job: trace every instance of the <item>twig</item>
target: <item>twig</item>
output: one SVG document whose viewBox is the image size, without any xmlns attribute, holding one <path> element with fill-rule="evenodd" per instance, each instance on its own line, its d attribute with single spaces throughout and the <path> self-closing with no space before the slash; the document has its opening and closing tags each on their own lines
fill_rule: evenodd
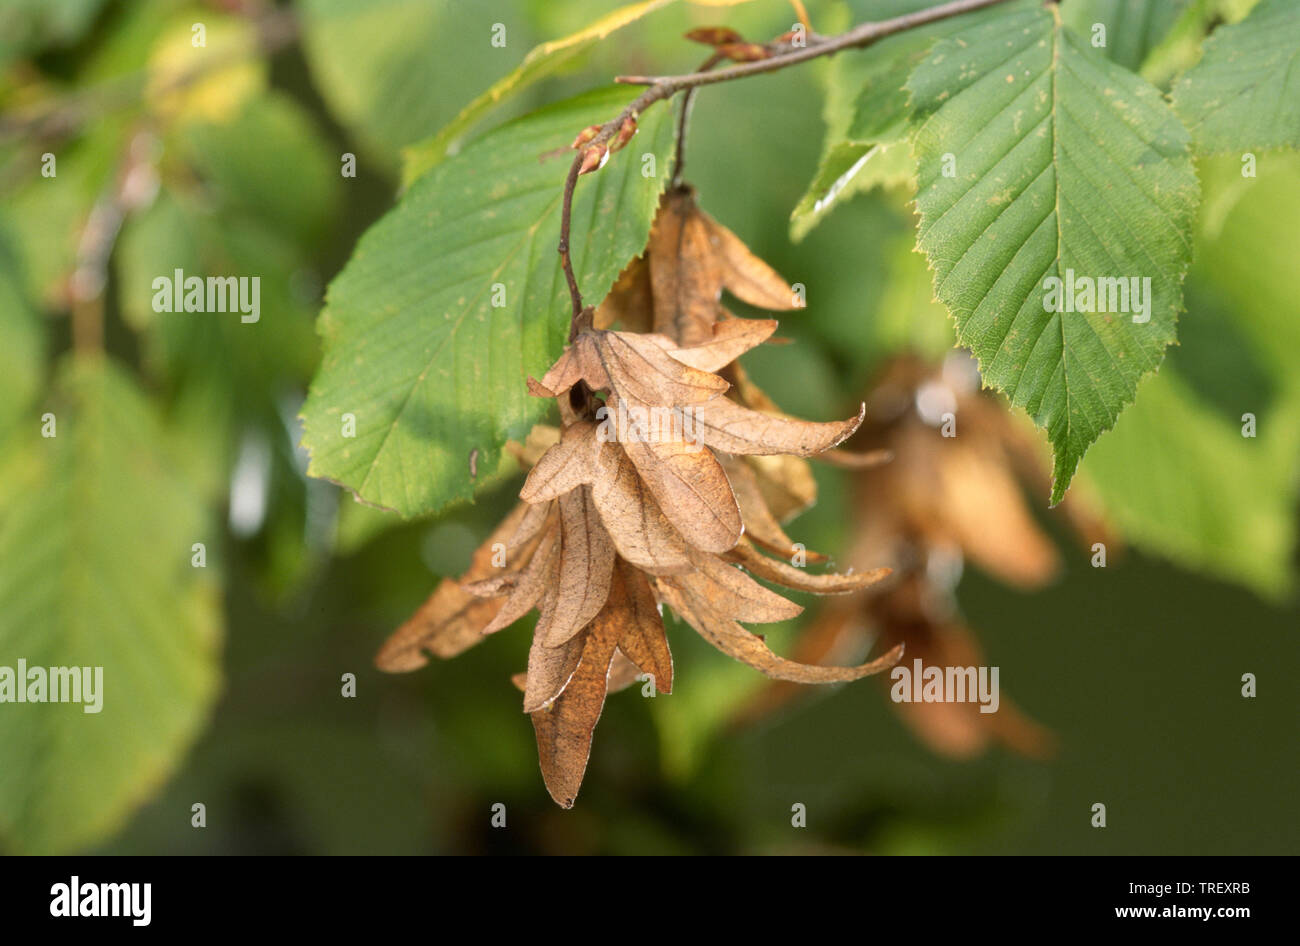
<svg viewBox="0 0 1300 946">
<path fill-rule="evenodd" d="M 597 134 L 580 148 L 569 170 L 564 189 L 559 247 L 562 265 L 572 302 L 570 341 L 574 339 L 591 316 L 584 308 L 581 292 L 573 271 L 569 250 L 572 201 L 578 178 L 588 151 L 605 145 L 629 118 L 636 119 L 646 108 L 679 92 L 775 71 L 848 49 L 865 47 L 885 37 L 1001 3 L 1007 0 L 953 0 L 947 3 L 887 20 L 863 23 L 835 37 L 808 36 L 808 45 L 775 52 L 768 58 L 714 71 L 707 65 L 695 72 L 676 76 L 618 76 L 616 82 L 648 87 L 616 117 L 601 125 Z M 679 137 L 678 161 L 683 154 Z"/>
<path fill-rule="evenodd" d="M 158 142 L 150 132 L 138 131 L 130 136 L 115 179 L 95 203 L 82 230 L 77 249 L 75 267 L 68 281 L 68 295 L 71 314 L 71 331 L 73 347 L 77 352 L 95 352 L 103 349 L 104 290 L 108 280 L 109 265 L 122 225 L 130 213 L 151 203 L 158 190 L 157 161 Z"/>
</svg>

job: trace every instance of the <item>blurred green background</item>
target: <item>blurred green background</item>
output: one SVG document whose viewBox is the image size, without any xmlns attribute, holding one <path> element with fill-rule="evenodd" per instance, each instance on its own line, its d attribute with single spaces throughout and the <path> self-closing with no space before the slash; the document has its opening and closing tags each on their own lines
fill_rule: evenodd
<svg viewBox="0 0 1300 946">
<path fill-rule="evenodd" d="M 76 313 L 98 303 L 107 351 L 156 408 L 174 470 L 197 490 L 210 521 L 211 621 L 223 628 L 218 683 L 184 710 L 194 720 L 103 819 L 28 835 L 19 804 L 46 749 L 0 726 L 0 851 L 86 850 L 109 853 L 1297 853 L 1300 842 L 1295 796 L 1299 608 L 1292 590 L 1300 381 L 1294 366 L 1300 309 L 1288 284 L 1300 238 L 1285 209 L 1300 209 L 1300 165 L 1281 155 L 1246 193 L 1229 167 L 1204 162 L 1205 220 L 1173 368 L 1181 385 L 1154 419 L 1122 420 L 1081 466 L 1129 550 L 1100 570 L 1046 513 L 1046 492 L 1028 496 L 1066 557 L 1063 578 L 1038 594 L 1018 593 L 968 567 L 958 592 L 965 617 L 1021 708 L 1059 735 L 1057 757 L 1038 763 L 997 751 L 963 763 L 935 757 L 898 723 L 879 679 L 818 692 L 747 728 L 728 719 L 765 681 L 670 621 L 677 692 L 647 701 L 634 688 L 609 699 L 577 808 L 557 810 L 540 782 L 532 731 L 508 678 L 525 665 L 528 634 L 516 627 L 457 659 L 400 677 L 374 671 L 372 654 L 444 576 L 457 574 L 512 500 L 516 479 L 436 518 L 407 522 L 361 507 L 332 485 L 306 479 L 295 417 L 319 349 L 312 325 L 325 286 L 398 192 L 402 147 L 432 134 L 540 42 L 568 34 L 620 5 L 612 0 L 306 0 L 296 4 L 2 0 L 0 4 L 0 290 L 7 384 L 26 384 L 38 405 L 74 341 Z M 886 358 L 905 349 L 936 356 L 953 343 L 947 315 L 931 302 L 905 190 L 857 196 L 796 245 L 788 219 L 818 165 L 827 85 L 844 80 L 837 60 L 704 90 L 696 99 L 688 169 L 703 206 L 789 279 L 807 285 L 809 308 L 781 321 L 795 345 L 757 352 L 745 364 L 787 411 L 817 420 L 846 415 Z M 755 0 L 727 10 L 675 4 L 617 33 L 490 115 L 479 129 L 625 73 L 690 71 L 704 56 L 680 35 L 692 26 L 725 23 L 758 40 L 789 30 L 794 17 L 786 0 Z M 145 285 L 179 265 L 188 272 L 261 272 L 263 317 L 257 331 L 153 313 Z M 88 304 L 71 280 L 86 262 L 86 221 L 136 164 L 147 179 L 109 244 L 104 287 Z M 845 473 L 819 466 L 820 503 L 788 528 L 812 549 L 845 549 L 850 518 Z M 170 88 L 198 21 L 234 52 L 203 81 Z M 24 546 L 4 526 L 23 499 L 0 489 L 0 601 L 16 600 Z M 1 475 L 18 483 L 37 409 L 0 415 Z M 808 3 L 816 27 L 916 7 L 911 2 Z M 1245 410 L 1262 418 L 1258 441 L 1235 435 Z M 40 178 L 40 154 L 58 154 L 58 177 Z M 74 812 L 96 804 L 94 769 Z M 1093 803 L 1107 804 L 1107 828 L 1089 826 Z M 1239 694 L 1245 672 L 1259 676 L 1257 699 Z M 507 805 L 507 829 L 488 824 L 495 802 Z M 257 52 L 254 23 L 269 31 L 273 51 Z M 207 827 L 190 828 L 193 803 L 207 805 Z M 792 804 L 807 805 L 807 828 L 791 828 Z M 507 25 L 505 48 L 488 44 L 492 23 Z M 339 175 L 342 154 L 357 155 L 357 177 Z M 797 629 L 787 626 L 768 638 L 782 652 Z M 342 674 L 356 674 L 356 698 L 340 696 Z M 63 783 L 56 765 L 39 789 Z"/>
</svg>

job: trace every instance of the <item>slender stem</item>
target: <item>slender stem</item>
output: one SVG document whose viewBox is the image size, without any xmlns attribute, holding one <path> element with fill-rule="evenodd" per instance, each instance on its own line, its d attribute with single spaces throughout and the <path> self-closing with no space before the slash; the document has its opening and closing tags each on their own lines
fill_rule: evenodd
<svg viewBox="0 0 1300 946">
<path fill-rule="evenodd" d="M 620 76 L 614 81 L 625 84 L 649 86 L 653 88 L 666 87 L 669 95 L 686 88 L 734 80 L 774 71 L 850 48 L 860 48 L 897 33 L 1001 3 L 1007 0 L 953 0 L 945 4 L 882 21 L 864 23 L 838 36 L 810 38 L 807 47 L 796 47 L 767 59 L 745 63 L 723 70 L 711 72 L 698 72 L 676 76 Z"/>
<path fill-rule="evenodd" d="M 862 48 L 888 36 L 1005 2 L 1007 0 L 952 0 L 947 3 L 886 20 L 864 23 L 834 37 L 809 36 L 807 46 L 779 49 L 769 58 L 717 70 L 706 64 L 696 72 L 674 76 L 622 76 L 615 78 L 618 83 L 647 86 L 645 90 L 618 115 L 602 125 L 594 138 L 578 151 L 569 170 L 564 191 L 559 249 L 562 265 L 572 302 L 571 342 L 591 317 L 585 313 L 581 292 L 572 268 L 569 247 L 572 201 L 578 178 L 586 153 L 590 148 L 604 146 L 628 118 L 636 118 L 647 108 L 682 91 L 692 92 L 695 88 L 772 72 L 851 48 Z M 679 135 L 677 157 L 679 170 L 683 154 Z"/>
<path fill-rule="evenodd" d="M 573 196 L 585 152 L 580 151 L 571 165 L 566 178 L 562 206 L 562 213 L 560 239 L 558 248 L 573 307 L 569 336 L 570 344 L 577 337 L 583 306 L 581 293 L 573 269 L 569 249 Z"/>
<path fill-rule="evenodd" d="M 152 133 L 140 127 L 129 135 L 113 181 L 97 199 L 82 229 L 76 252 L 75 265 L 68 283 L 73 349 L 82 353 L 102 351 L 104 346 L 104 291 L 108 282 L 111 260 L 124 222 L 130 214 L 151 202 L 157 189 L 157 141 Z"/>
</svg>

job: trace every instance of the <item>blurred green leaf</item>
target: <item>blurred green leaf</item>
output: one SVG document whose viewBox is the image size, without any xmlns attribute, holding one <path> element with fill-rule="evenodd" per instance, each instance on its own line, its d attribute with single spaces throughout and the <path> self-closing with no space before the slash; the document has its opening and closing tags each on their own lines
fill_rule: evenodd
<svg viewBox="0 0 1300 946">
<path fill-rule="evenodd" d="M 174 387 L 194 392 L 204 385 L 235 414 L 270 410 L 288 389 L 305 381 L 315 362 L 315 340 L 310 320 L 316 295 L 299 284 L 304 279 L 310 280 L 302 252 L 294 243 L 256 221 L 213 213 L 190 197 L 163 193 L 149 209 L 128 221 L 121 236 L 117 259 L 123 313 L 130 325 L 143 334 L 147 364 Z M 259 277 L 259 315 L 256 322 L 242 322 L 242 312 L 154 312 L 154 279 L 173 279 L 178 268 L 185 276 Z"/>
<path fill-rule="evenodd" d="M 901 184 L 911 179 L 911 156 L 906 142 L 870 143 L 855 141 L 842 141 L 830 145 L 820 162 L 810 187 L 791 213 L 790 237 L 796 242 L 800 241 L 833 209 L 857 194 L 868 192 L 874 187 Z"/>
<path fill-rule="evenodd" d="M 1185 567 L 1235 580 L 1266 596 L 1278 598 L 1291 586 L 1291 555 L 1294 548 L 1296 487 L 1293 472 L 1300 449 L 1300 402 L 1295 395 L 1258 417 L 1258 437 L 1243 437 L 1241 423 L 1222 418 L 1205 405 L 1178 372 L 1176 355 L 1157 375 L 1143 382 L 1138 400 L 1089 454 L 1088 476 L 1122 535 L 1134 544 L 1164 556 Z"/>
<path fill-rule="evenodd" d="M 1300 329 L 1294 285 L 1295 261 L 1300 248 L 1295 221 L 1300 219 L 1300 155 L 1288 152 L 1259 154 L 1255 178 L 1242 177 L 1243 164 L 1236 155 L 1201 160 L 1199 168 L 1205 189 L 1205 220 L 1189 282 L 1192 289 L 1204 286 L 1229 305 L 1232 315 L 1252 341 L 1259 363 L 1268 369 L 1278 384 L 1300 388 L 1300 378 L 1295 369 L 1295 353 L 1300 350 Z"/>
<path fill-rule="evenodd" d="M 316 358 L 317 346 L 311 322 L 315 299 L 305 255 L 297 242 L 241 208 L 213 207 L 209 199 L 163 192 L 149 209 L 129 219 L 120 238 L 117 256 L 119 299 L 125 319 L 139 331 L 146 368 L 162 382 L 171 437 L 190 480 L 211 499 L 231 501 L 231 526 L 237 537 L 252 542 L 247 554 L 254 562 L 254 581 L 277 596 L 292 590 L 329 543 L 329 513 L 312 505 L 318 484 L 308 482 L 294 448 L 299 436 L 293 418 Z M 260 281 L 260 316 L 256 322 L 244 323 L 239 312 L 154 312 L 152 280 L 173 277 L 178 268 L 186 276 L 256 276 Z"/>
<path fill-rule="evenodd" d="M 63 47 L 73 44 L 88 31 L 104 4 L 103 0 L 7 0 L 0 8 L 0 68 L 22 55 L 49 47 Z"/>
<path fill-rule="evenodd" d="M 1290 0 L 1262 0 L 1241 23 L 1220 28 L 1205 42 L 1203 58 L 1176 82 L 1171 97 L 1175 110 L 1189 128 L 1197 148 L 1202 151 L 1247 151 L 1283 147 L 1300 147 L 1300 35 L 1300 4 Z"/>
<path fill-rule="evenodd" d="M 1064 23 L 1077 31 L 1080 36 L 1121 67 L 1137 72 L 1151 51 L 1163 40 L 1188 4 L 1189 0 L 1065 0 L 1061 4 L 1061 16 Z M 1097 26 L 1104 27 L 1104 36 L 1095 32 Z M 1105 44 L 1099 47 L 1094 45 L 1099 37 Z"/>
<path fill-rule="evenodd" d="M 614 116 L 633 96 L 625 89 L 607 89 L 553 106 L 492 132 L 421 179 L 394 209 L 361 239 L 351 261 L 329 287 L 328 304 L 318 321 L 326 352 L 303 411 L 312 475 L 332 479 L 373 503 L 412 516 L 473 495 L 477 483 L 470 469 L 493 470 L 505 439 L 521 439 L 550 404 L 527 395 L 526 376 L 540 376 L 563 349 L 571 310 L 556 248 L 564 178 L 570 162 L 567 146 L 578 129 Z M 643 249 L 669 168 L 675 126 L 672 108 L 660 107 L 642 115 L 640 134 L 599 172 L 581 181 L 575 197 L 570 253 L 579 282 L 589 300 L 602 299 L 625 264 Z M 355 437 L 343 434 L 343 414 L 355 416 Z M 654 155 L 654 174 L 643 177 L 644 158 Z M 562 156 L 538 160 L 558 148 Z"/>
<path fill-rule="evenodd" d="M 200 496 L 175 470 L 159 421 L 132 382 L 108 362 L 89 356 L 64 365 L 54 394 L 44 405 L 57 416 L 57 437 L 41 438 L 35 424 L 19 445 L 21 456 L 0 484 L 0 666 L 57 667 L 102 667 L 101 711 L 87 714 L 78 704 L 6 704 L 0 715 L 0 836 L 20 850 L 47 854 L 88 844 L 109 834 L 168 777 L 205 719 L 217 691 L 220 611 L 214 535 Z M 207 545 L 207 568 L 191 567 L 192 544 Z M 176 823 L 184 824 L 189 812 L 179 811 Z"/>
<path fill-rule="evenodd" d="M 1206 36 L 1224 23 L 1237 23 L 1246 16 L 1258 0 L 1189 0 L 1183 6 L 1180 14 L 1160 41 L 1148 51 L 1139 73 L 1149 81 L 1163 88 L 1176 76 L 1194 65 L 1201 57 Z"/>
<path fill-rule="evenodd" d="M 268 84 L 269 66 L 265 59 L 258 26 L 252 17 L 227 14 L 216 10 L 181 9 L 169 17 L 149 52 L 144 99 L 151 112 L 165 122 L 182 124 L 197 121 L 228 121 L 240 112 L 248 102 L 264 91 Z"/>
<path fill-rule="evenodd" d="M 456 3 L 451 0 L 297 0 L 304 50 L 318 89 L 339 120 L 355 133 L 368 152 L 388 170 L 396 170 L 400 148 L 432 133 L 455 114 L 455 108 L 501 73 L 503 62 L 513 64 L 524 27 L 508 15 L 507 47 L 491 46 L 491 26 L 506 13 L 497 3 Z"/>
<path fill-rule="evenodd" d="M 277 93 L 251 100 L 234 120 L 225 123 L 205 122 L 192 125 L 183 130 L 188 162 L 206 178 L 214 199 L 223 209 L 244 214 L 302 244 L 318 244 L 337 215 L 341 200 L 341 164 L 306 112 L 290 97 Z"/>
</svg>

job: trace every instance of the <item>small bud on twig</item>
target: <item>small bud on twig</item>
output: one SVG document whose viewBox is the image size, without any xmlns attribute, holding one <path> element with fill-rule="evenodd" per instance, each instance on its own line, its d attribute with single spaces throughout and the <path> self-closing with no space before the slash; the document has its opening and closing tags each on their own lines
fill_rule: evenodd
<svg viewBox="0 0 1300 946">
<path fill-rule="evenodd" d="M 757 43 L 740 42 L 722 44 L 716 47 L 719 53 L 736 62 L 753 62 L 767 59 L 772 56 L 772 51 L 765 46 Z"/>
<path fill-rule="evenodd" d="M 637 132 L 638 128 L 636 118 L 630 115 L 622 123 L 616 136 L 609 146 L 610 153 L 616 152 L 625 146 Z"/>
<path fill-rule="evenodd" d="M 576 150 L 594 139 L 601 129 L 601 125 L 590 125 L 580 132 L 573 142 L 571 148 Z"/>
<path fill-rule="evenodd" d="M 744 43 L 743 37 L 734 30 L 727 27 L 704 27 L 694 29 L 684 34 L 684 38 L 696 42 L 717 47 L 724 44 Z"/>
<path fill-rule="evenodd" d="M 579 171 L 579 175 L 590 173 L 600 168 L 608 156 L 610 150 L 604 145 L 592 145 L 585 153 Z"/>
</svg>

